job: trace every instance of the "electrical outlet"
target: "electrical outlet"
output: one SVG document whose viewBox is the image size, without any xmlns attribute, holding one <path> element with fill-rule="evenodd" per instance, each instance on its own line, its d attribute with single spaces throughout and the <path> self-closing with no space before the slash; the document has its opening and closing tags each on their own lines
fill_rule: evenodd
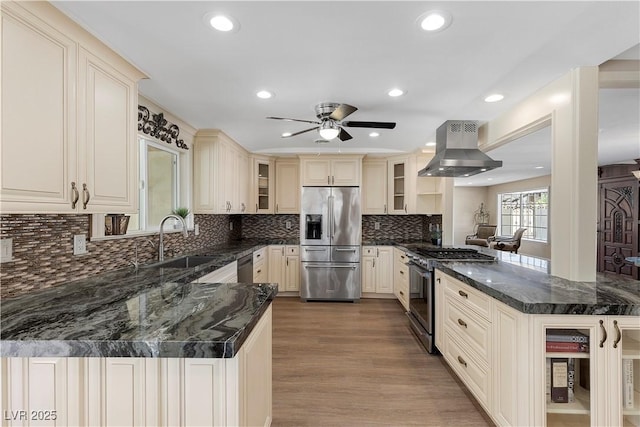
<svg viewBox="0 0 640 427">
<path fill-rule="evenodd" d="M 379 230 L 380 228 L 380 222 L 374 222 L 374 228 L 375 230 Z"/>
<path fill-rule="evenodd" d="M 85 254 L 89 251 L 87 251 L 86 242 L 86 235 L 82 234 L 78 235 L 74 235 L 73 246 L 73 254 L 76 255 L 80 255 Z"/>
<path fill-rule="evenodd" d="M 233 231 L 233 222 L 230 222 L 229 225 L 229 230 L 232 231 Z"/>
<path fill-rule="evenodd" d="M 194 227 L 194 235 L 197 236 L 200 234 L 199 225 L 200 224 L 195 224 Z"/>
<path fill-rule="evenodd" d="M 0 239 L 0 263 L 8 262 L 13 261 L 12 254 L 12 238 L 8 238 L 4 239 Z"/>
<path fill-rule="evenodd" d="M 292 224 L 291 221 L 286 221 L 285 226 L 286 224 L 286 229 L 290 229 L 292 228 Z"/>
</svg>

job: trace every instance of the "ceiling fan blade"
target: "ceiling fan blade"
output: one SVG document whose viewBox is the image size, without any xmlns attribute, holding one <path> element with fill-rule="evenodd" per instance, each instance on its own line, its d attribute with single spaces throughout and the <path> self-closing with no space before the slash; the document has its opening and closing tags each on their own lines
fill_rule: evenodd
<svg viewBox="0 0 640 427">
<path fill-rule="evenodd" d="M 265 118 L 270 119 L 289 121 L 292 121 L 299 122 L 316 124 L 320 124 L 321 123 L 317 121 L 313 121 L 298 119 L 287 118 L 275 117 L 270 116 Z"/>
<path fill-rule="evenodd" d="M 341 104 L 330 114 L 329 118 L 336 121 L 341 121 L 348 116 L 357 110 L 357 108 L 353 106 L 346 104 Z"/>
<path fill-rule="evenodd" d="M 396 123 L 392 122 L 378 122 L 356 121 L 348 121 L 340 123 L 343 126 L 351 127 L 368 128 L 391 129 L 395 129 Z"/>
<path fill-rule="evenodd" d="M 287 138 L 291 137 L 304 133 L 314 130 L 318 129 L 320 127 L 315 127 L 311 128 L 294 133 L 288 136 L 283 136 L 283 138 Z"/>
<path fill-rule="evenodd" d="M 341 128 L 338 137 L 341 141 L 345 141 L 349 140 L 353 138 L 348 132 Z"/>
</svg>

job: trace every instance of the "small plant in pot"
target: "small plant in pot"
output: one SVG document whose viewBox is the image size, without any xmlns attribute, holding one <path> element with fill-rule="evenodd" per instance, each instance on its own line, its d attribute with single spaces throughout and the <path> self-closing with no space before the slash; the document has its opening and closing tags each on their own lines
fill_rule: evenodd
<svg viewBox="0 0 640 427">
<path fill-rule="evenodd" d="M 172 213 L 173 214 L 183 218 L 186 221 L 187 218 L 190 213 L 189 209 L 185 207 L 178 207 L 173 210 Z M 181 224 L 180 223 L 176 221 L 174 228 L 181 228 Z"/>
</svg>

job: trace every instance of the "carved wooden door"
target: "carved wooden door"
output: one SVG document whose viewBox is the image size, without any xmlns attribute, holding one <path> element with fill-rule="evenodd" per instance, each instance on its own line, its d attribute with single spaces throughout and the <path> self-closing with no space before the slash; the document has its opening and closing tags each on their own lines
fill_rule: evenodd
<svg viewBox="0 0 640 427">
<path fill-rule="evenodd" d="M 639 206 L 637 181 L 632 179 L 624 179 L 611 182 L 601 183 L 599 189 L 600 221 L 599 225 L 598 272 L 610 272 L 627 276 L 638 279 L 640 269 L 625 261 L 626 257 L 638 256 L 637 251 Z"/>
</svg>

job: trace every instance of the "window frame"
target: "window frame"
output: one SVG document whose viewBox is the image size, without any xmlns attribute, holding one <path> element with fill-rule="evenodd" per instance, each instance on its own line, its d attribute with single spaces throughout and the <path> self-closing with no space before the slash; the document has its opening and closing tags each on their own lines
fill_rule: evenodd
<svg viewBox="0 0 640 427">
<path fill-rule="evenodd" d="M 538 193 L 546 193 L 547 197 L 546 210 L 546 226 L 536 225 L 536 218 L 541 216 L 534 212 L 531 216 L 534 225 L 527 228 L 521 239 L 534 242 L 548 244 L 550 236 L 549 235 L 550 225 L 549 221 L 550 207 L 550 191 L 549 187 L 528 190 L 510 191 L 506 191 L 498 193 L 497 198 L 498 225 L 499 235 L 505 236 L 502 231 L 504 226 L 503 213 L 503 195 L 519 195 L 520 197 L 518 210 L 520 214 L 510 216 L 518 218 L 517 225 L 508 225 L 512 231 L 509 236 L 513 235 L 517 229 L 521 227 L 524 222 L 525 215 L 523 207 L 523 203 L 524 195 Z M 546 239 L 541 239 L 534 236 L 535 229 L 546 229 Z"/>
</svg>

